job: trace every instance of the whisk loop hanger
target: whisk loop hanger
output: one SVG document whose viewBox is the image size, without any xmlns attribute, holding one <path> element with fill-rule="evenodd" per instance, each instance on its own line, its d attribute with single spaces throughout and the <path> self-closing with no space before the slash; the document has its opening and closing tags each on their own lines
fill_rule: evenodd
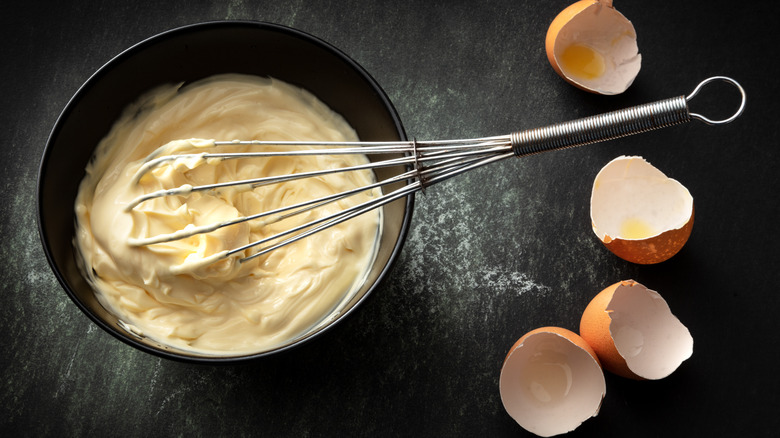
<svg viewBox="0 0 780 438">
<path fill-rule="evenodd" d="M 724 76 L 716 76 L 703 80 L 688 96 L 680 96 L 585 118 L 511 134 L 513 149 L 518 156 L 528 155 L 545 151 L 564 148 L 609 140 L 683 123 L 696 119 L 711 125 L 716 125 L 729 123 L 741 115 L 744 110 L 746 99 L 745 91 L 736 80 Z M 700 114 L 689 112 L 688 104 L 700 91 L 704 85 L 719 80 L 735 85 L 741 95 L 741 102 L 737 111 L 731 117 L 721 120 L 712 120 Z"/>
<path fill-rule="evenodd" d="M 193 192 L 217 190 L 226 186 L 249 185 L 253 187 L 334 173 L 405 165 L 409 170 L 390 178 L 362 187 L 321 198 L 219 223 L 197 227 L 147 238 L 131 239 L 129 243 L 136 246 L 167 242 L 207 232 L 246 221 L 263 219 L 265 223 L 273 223 L 365 191 L 405 181 L 402 187 L 347 209 L 231 250 L 224 251 L 209 258 L 209 263 L 229 257 L 248 249 L 260 247 L 254 253 L 241 259 L 242 262 L 256 257 L 399 199 L 467 171 L 513 156 L 524 156 L 604 141 L 684 123 L 694 119 L 713 125 L 730 123 L 743 113 L 746 102 L 746 92 L 736 80 L 724 76 L 716 76 L 703 80 L 688 96 L 680 96 L 593 116 L 501 136 L 443 141 L 329 142 L 262 141 L 250 140 L 216 141 L 214 146 L 245 145 L 270 146 L 289 146 L 291 150 L 239 153 L 208 153 L 159 156 L 151 154 L 135 176 L 136 183 L 146 172 L 165 163 L 183 158 L 219 159 L 223 160 L 260 157 L 355 154 L 403 154 L 398 157 L 356 166 L 197 186 L 186 186 L 154 192 L 138 197 L 126 207 L 130 211 L 143 202 L 162 196 L 187 195 Z M 724 81 L 736 87 L 741 95 L 741 102 L 736 112 L 726 119 L 714 120 L 689 111 L 688 104 L 705 85 L 714 81 Z M 325 146 L 329 149 L 295 149 L 302 146 Z"/>
</svg>

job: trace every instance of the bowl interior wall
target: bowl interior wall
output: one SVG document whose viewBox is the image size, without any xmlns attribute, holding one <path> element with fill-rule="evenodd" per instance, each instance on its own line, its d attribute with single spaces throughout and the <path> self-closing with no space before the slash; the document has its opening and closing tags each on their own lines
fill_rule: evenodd
<svg viewBox="0 0 780 438">
<path fill-rule="evenodd" d="M 262 23 L 220 22 L 185 27 L 156 36 L 125 51 L 100 69 L 76 94 L 57 121 L 48 142 L 39 174 L 39 221 L 44 248 L 57 277 L 76 304 L 99 325 L 123 341 L 149 352 L 198 359 L 201 355 L 171 349 L 146 338 L 134 338 L 117 325 L 117 319 L 100 305 L 77 265 L 72 243 L 74 232 L 74 204 L 80 182 L 95 147 L 108 132 L 125 107 L 152 88 L 167 83 L 190 82 L 221 73 L 240 73 L 274 77 L 308 90 L 348 120 L 363 141 L 406 139 L 395 110 L 372 79 L 349 59 L 326 44 L 294 30 Z M 341 318 L 361 301 L 387 271 L 400 249 L 410 219 L 412 197 L 387 204 L 380 253 L 365 285 L 342 313 Z M 383 170 L 382 174 L 393 174 L 404 170 L 400 167 Z"/>
</svg>

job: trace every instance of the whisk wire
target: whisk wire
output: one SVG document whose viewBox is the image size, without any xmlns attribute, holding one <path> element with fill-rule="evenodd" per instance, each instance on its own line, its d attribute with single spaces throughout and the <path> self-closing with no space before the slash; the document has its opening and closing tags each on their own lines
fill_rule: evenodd
<svg viewBox="0 0 780 438">
<path fill-rule="evenodd" d="M 227 153 L 214 152 L 160 156 L 162 148 L 150 155 L 134 177 L 137 184 L 146 173 L 161 165 L 179 160 L 226 160 L 264 157 L 357 154 L 365 155 L 384 154 L 391 157 L 349 167 L 320 170 L 195 186 L 188 185 L 153 192 L 138 197 L 127 206 L 128 211 L 149 200 L 164 196 L 186 195 L 198 191 L 215 191 L 226 187 L 245 185 L 251 188 L 304 178 L 319 177 L 333 173 L 402 166 L 405 170 L 386 179 L 329 196 L 205 226 L 187 228 L 167 234 L 131 240 L 132 245 L 147 245 L 166 242 L 244 222 L 263 219 L 262 225 L 269 225 L 366 191 L 401 183 L 401 187 L 371 199 L 214 256 L 219 260 L 251 249 L 255 251 L 239 260 L 246 261 L 294 242 L 463 173 L 512 156 L 524 156 L 613 139 L 687 122 L 694 118 L 709 124 L 728 124 L 743 112 L 745 104 L 745 93 L 741 86 L 731 78 L 717 76 L 704 81 L 687 97 L 681 96 L 576 120 L 500 136 L 454 140 L 424 141 L 334 142 L 260 141 L 254 140 L 214 141 L 214 147 L 237 146 L 273 147 L 267 150 L 253 152 Z M 714 80 L 723 80 L 734 85 L 742 94 L 742 102 L 736 113 L 728 119 L 713 121 L 699 114 L 690 114 L 687 102 L 695 96 L 703 85 Z"/>
<path fill-rule="evenodd" d="M 400 177 L 413 177 L 415 180 L 390 193 L 343 210 L 325 217 L 321 218 L 262 239 L 228 252 L 230 255 L 291 235 L 292 236 L 277 243 L 257 249 L 254 253 L 242 259 L 244 261 L 254 258 L 336 225 L 384 205 L 424 189 L 425 185 L 440 182 L 481 166 L 513 156 L 512 151 L 499 155 L 492 155 L 485 157 L 473 158 L 465 162 L 452 163 L 434 168 L 417 168 L 396 177 L 365 187 L 366 189 L 405 179 Z M 303 211 L 296 211 L 295 214 Z"/>
</svg>

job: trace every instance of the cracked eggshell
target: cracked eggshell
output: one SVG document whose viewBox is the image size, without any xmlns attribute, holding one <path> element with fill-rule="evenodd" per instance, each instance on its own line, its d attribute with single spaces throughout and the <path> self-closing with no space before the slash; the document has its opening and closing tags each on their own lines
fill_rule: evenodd
<svg viewBox="0 0 780 438">
<path fill-rule="evenodd" d="M 669 259 L 680 251 L 690 236 L 694 220 L 693 198 L 688 190 L 677 181 L 668 177 L 641 157 L 621 156 L 608 163 L 595 178 L 591 198 L 591 220 L 594 233 L 610 251 L 627 261 L 640 264 L 655 264 Z"/>
<path fill-rule="evenodd" d="M 625 280 L 617 283 L 605 289 L 592 300 L 583 313 L 580 325 L 580 335 L 595 351 L 604 368 L 613 373 L 625 377 L 640 380 L 656 380 L 668 376 L 693 354 L 693 340 L 687 328 L 674 316 L 665 300 L 656 292 L 632 280 Z"/>
<path fill-rule="evenodd" d="M 546 437 L 565 433 L 573 430 L 590 417 L 597 415 L 606 391 L 605 378 L 595 352 L 581 337 L 572 331 L 556 327 L 543 327 L 528 332 L 515 343 L 507 354 L 501 370 L 499 385 L 501 400 L 508 414 L 523 428 L 539 436 Z"/>
<path fill-rule="evenodd" d="M 641 56 L 638 52 L 636 32 L 631 22 L 612 6 L 612 0 L 582 0 L 571 5 L 558 14 L 549 27 L 545 42 L 546 51 L 549 62 L 558 75 L 571 84 L 586 91 L 607 95 L 621 94 L 633 83 L 641 67 Z"/>
</svg>

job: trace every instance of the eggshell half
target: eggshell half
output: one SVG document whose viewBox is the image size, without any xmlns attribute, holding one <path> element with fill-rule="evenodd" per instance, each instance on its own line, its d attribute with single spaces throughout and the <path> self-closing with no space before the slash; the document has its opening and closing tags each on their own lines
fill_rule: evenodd
<svg viewBox="0 0 780 438">
<path fill-rule="evenodd" d="M 605 379 L 595 352 L 581 337 L 572 331 L 556 327 L 543 327 L 528 332 L 515 343 L 508 353 L 501 370 L 499 385 L 502 403 L 509 414 L 521 427 L 539 436 L 547 437 L 568 432 L 574 429 L 587 419 L 597 415 L 606 391 Z"/>
<path fill-rule="evenodd" d="M 641 67 L 641 56 L 638 51 L 636 33 L 633 24 L 612 6 L 612 0 L 582 0 L 571 5 L 559 13 L 548 28 L 545 43 L 546 51 L 549 62 L 558 75 L 573 85 L 587 91 L 600 94 L 611 95 L 622 93 L 633 83 Z M 604 72 L 594 76 L 584 76 L 576 69 L 567 64 L 566 51 L 574 45 L 579 45 L 594 53 Z"/>
<path fill-rule="evenodd" d="M 641 157 L 621 156 L 608 163 L 595 178 L 591 198 L 591 220 L 594 233 L 610 251 L 627 261 L 640 264 L 654 264 L 667 260 L 679 252 L 690 237 L 694 219 L 693 199 L 689 191 L 677 181 L 668 177 Z"/>
<path fill-rule="evenodd" d="M 656 292 L 632 280 L 617 282 L 594 297 L 586 308 L 582 316 L 580 326 L 580 335 L 595 351 L 604 368 L 611 372 L 624 377 L 641 380 L 647 379 L 652 380 L 660 379 L 669 375 L 691 356 L 693 351 L 693 340 L 687 328 L 674 316 L 665 300 Z"/>
</svg>

